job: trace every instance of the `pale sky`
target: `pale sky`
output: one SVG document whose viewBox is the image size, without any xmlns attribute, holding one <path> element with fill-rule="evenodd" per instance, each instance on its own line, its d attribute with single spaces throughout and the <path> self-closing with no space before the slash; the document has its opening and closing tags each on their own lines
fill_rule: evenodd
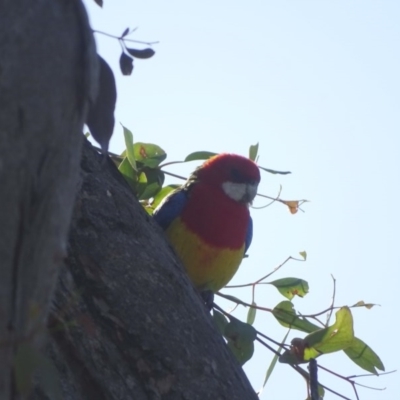
<svg viewBox="0 0 400 400">
<path fill-rule="evenodd" d="M 167 152 L 169 161 L 180 160 L 193 151 L 231 152 L 246 155 L 251 144 L 260 143 L 260 166 L 293 172 L 291 176 L 275 176 L 263 172 L 259 192 L 274 197 L 282 184 L 282 198 L 288 200 L 307 199 L 312 201 L 303 206 L 304 211 L 292 216 L 284 205 L 276 204 L 261 210 L 252 210 L 255 232 L 249 254 L 231 284 L 252 282 L 272 270 L 290 255 L 297 256 L 299 251 L 308 251 L 307 263 L 291 262 L 274 275 L 271 280 L 291 276 L 307 279 L 311 291 L 306 297 L 293 299 L 296 309 L 303 314 L 315 313 L 329 307 L 332 295 L 332 274 L 336 280 L 336 306 L 351 305 L 361 300 L 382 305 L 369 310 L 353 309 L 356 336 L 366 342 L 381 358 L 387 371 L 399 369 L 397 288 L 400 276 L 398 251 L 399 233 L 400 113 L 400 2 L 394 0 L 326 1 L 211 1 L 165 0 L 139 1 L 105 0 L 102 10 L 91 0 L 86 0 L 93 28 L 118 35 L 127 27 L 138 29 L 130 39 L 161 42 L 153 46 L 157 54 L 149 60 L 136 60 L 132 76 L 123 78 L 118 67 L 120 49 L 118 41 L 96 34 L 98 50 L 114 70 L 117 82 L 118 98 L 115 130 L 110 150 L 119 153 L 124 149 L 121 123 L 133 132 L 135 141 L 156 143 Z M 280 400 L 307 398 L 304 380 L 287 365 L 278 364 L 260 398 Z M 387 389 L 383 392 L 359 388 L 361 400 L 395 400 L 400 392 L 399 373 L 375 378 L 360 378 L 359 383 Z M 261 388 L 272 354 L 260 346 L 256 346 L 255 354 L 244 368 L 255 390 Z M 366 374 L 341 353 L 319 357 L 318 362 L 342 375 Z M 279 342 L 286 332 L 269 313 L 257 312 L 255 327 Z M 257 290 L 256 300 L 259 305 L 272 308 L 284 299 L 274 287 L 264 286 Z M 320 382 L 350 398 L 356 398 L 350 385 L 321 371 Z M 169 171 L 187 176 L 198 164 L 172 166 Z M 251 301 L 251 290 L 224 289 L 223 292 Z M 248 311 L 242 307 L 234 315 L 243 319 Z M 291 337 L 304 337 L 303 332 L 295 331 Z M 231 304 L 216 300 L 227 310 Z M 254 205 L 264 205 L 265 201 L 259 198 Z M 324 399 L 338 398 L 328 393 Z"/>
</svg>

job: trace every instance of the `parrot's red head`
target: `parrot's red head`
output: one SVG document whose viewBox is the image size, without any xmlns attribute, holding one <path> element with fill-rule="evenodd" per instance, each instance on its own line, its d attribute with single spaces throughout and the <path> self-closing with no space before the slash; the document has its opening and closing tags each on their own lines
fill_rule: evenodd
<svg viewBox="0 0 400 400">
<path fill-rule="evenodd" d="M 229 154 L 225 153 L 213 157 L 208 160 L 195 172 L 196 180 L 205 184 L 220 188 L 226 196 L 237 202 L 246 203 L 251 203 L 257 192 L 257 188 L 260 181 L 260 171 L 256 164 L 251 160 L 245 157 L 234 154 Z"/>
</svg>

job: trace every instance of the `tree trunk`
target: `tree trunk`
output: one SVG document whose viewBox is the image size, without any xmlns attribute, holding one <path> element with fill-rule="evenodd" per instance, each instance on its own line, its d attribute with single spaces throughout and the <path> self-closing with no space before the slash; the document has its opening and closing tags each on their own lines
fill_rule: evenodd
<svg viewBox="0 0 400 400">
<path fill-rule="evenodd" d="M 49 304 L 62 262 L 66 255 L 66 242 L 79 174 L 79 165 L 82 137 L 82 129 L 88 100 L 93 91 L 97 60 L 93 38 L 87 20 L 86 12 L 79 0 L 0 0 L 0 262 L 0 399 L 4 400 L 20 398 L 15 381 L 19 379 L 13 375 L 13 366 L 17 354 L 21 355 L 21 349 L 38 349 L 43 340 Z"/>
<path fill-rule="evenodd" d="M 81 155 L 82 128 L 88 99 L 93 97 L 97 71 L 93 38 L 80 0 L 0 0 L 0 348 L 0 399 L 57 399 L 50 389 L 55 377 L 36 378 L 34 391 L 30 387 L 33 371 L 39 372 L 44 364 L 56 367 L 62 395 L 58 397 L 66 400 L 137 399 L 210 399 L 249 400 L 257 398 L 246 377 L 217 332 L 209 315 L 159 228 L 144 211 L 111 161 L 106 162 L 87 144 L 82 158 L 79 183 L 79 162 Z M 53 299 L 47 325 L 46 363 L 37 354 L 46 336 L 44 328 L 52 295 Z M 75 196 L 80 187 L 75 205 L 68 246 L 66 239 Z M 62 260 L 69 253 L 64 267 Z"/>
<path fill-rule="evenodd" d="M 76 202 L 71 228 L 67 263 L 62 270 L 49 321 L 50 340 L 49 352 L 60 373 L 65 399 L 83 400 L 120 399 L 150 400 L 157 399 L 213 399 L 245 400 L 257 398 L 245 375 L 218 333 L 209 314 L 158 226 L 145 212 L 112 162 L 102 164 L 102 158 L 89 145 L 85 146 L 81 167 L 82 186 Z M 36 399 L 45 399 L 44 392 L 39 390 Z"/>
</svg>

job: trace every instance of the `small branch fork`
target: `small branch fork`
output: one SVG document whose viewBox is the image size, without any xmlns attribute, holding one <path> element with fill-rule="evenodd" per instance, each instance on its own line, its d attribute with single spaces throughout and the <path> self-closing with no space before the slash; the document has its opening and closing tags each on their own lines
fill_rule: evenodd
<svg viewBox="0 0 400 400">
<path fill-rule="evenodd" d="M 360 400 L 357 390 L 357 386 L 377 390 L 383 390 L 386 388 L 379 388 L 362 385 L 354 380 L 354 378 L 377 376 L 373 374 L 354 375 L 346 377 L 339 374 L 317 363 L 315 359 L 311 359 L 309 367 L 310 372 L 309 374 L 302 368 L 298 365 L 288 364 L 304 377 L 308 381 L 309 395 L 310 400 L 319 400 L 318 386 L 319 386 L 341 398 L 347 400 L 351 399 L 318 382 L 317 371 L 318 367 L 323 370 L 349 383 L 353 389 L 357 400 Z M 254 304 L 255 294 L 255 286 L 262 284 L 268 284 L 268 282 L 262 282 L 265 280 L 291 260 L 300 261 L 305 261 L 304 259 L 300 259 L 290 256 L 272 271 L 254 282 L 240 285 L 230 285 L 225 287 L 230 289 L 235 288 L 252 287 L 252 304 L 219 292 L 215 294 L 221 297 L 236 303 L 236 306 L 241 305 L 263 311 L 274 312 L 271 308 L 260 306 Z M 328 327 L 333 311 L 342 307 L 335 306 L 336 280 L 332 275 L 333 285 L 333 292 L 331 305 L 323 311 L 314 314 L 304 315 L 299 315 L 299 317 L 306 318 L 313 318 L 323 327 Z M 265 347 L 279 357 L 281 353 L 267 343 L 264 339 L 285 350 L 290 350 L 290 345 L 278 342 L 257 330 L 256 331 L 257 335 L 256 340 Z M 214 303 L 214 308 L 224 314 L 228 319 L 232 318 L 231 314 L 225 311 L 220 307 Z M 315 317 L 328 313 L 326 324 Z M 378 374 L 383 375 L 395 372 L 395 371 Z M 349 308 L 358 307 L 357 303 Z"/>
<path fill-rule="evenodd" d="M 140 41 L 131 39 L 127 39 L 126 36 L 136 31 L 137 29 L 138 28 L 134 28 L 126 33 L 125 35 L 118 36 L 107 33 L 102 31 L 97 30 L 93 30 L 92 29 L 93 33 L 97 33 L 111 38 L 116 39 L 120 41 L 123 41 L 135 43 L 147 45 L 151 46 L 152 45 L 159 43 L 158 41 L 150 42 Z"/>
</svg>

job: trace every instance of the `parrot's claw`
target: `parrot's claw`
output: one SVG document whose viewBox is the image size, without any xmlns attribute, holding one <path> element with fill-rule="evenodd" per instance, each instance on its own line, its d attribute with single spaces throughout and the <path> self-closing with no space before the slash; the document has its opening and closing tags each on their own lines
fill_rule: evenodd
<svg viewBox="0 0 400 400">
<path fill-rule="evenodd" d="M 209 290 L 204 290 L 200 292 L 201 297 L 203 300 L 205 304 L 208 311 L 211 311 L 213 307 L 214 299 L 214 295 L 213 291 Z"/>
</svg>

